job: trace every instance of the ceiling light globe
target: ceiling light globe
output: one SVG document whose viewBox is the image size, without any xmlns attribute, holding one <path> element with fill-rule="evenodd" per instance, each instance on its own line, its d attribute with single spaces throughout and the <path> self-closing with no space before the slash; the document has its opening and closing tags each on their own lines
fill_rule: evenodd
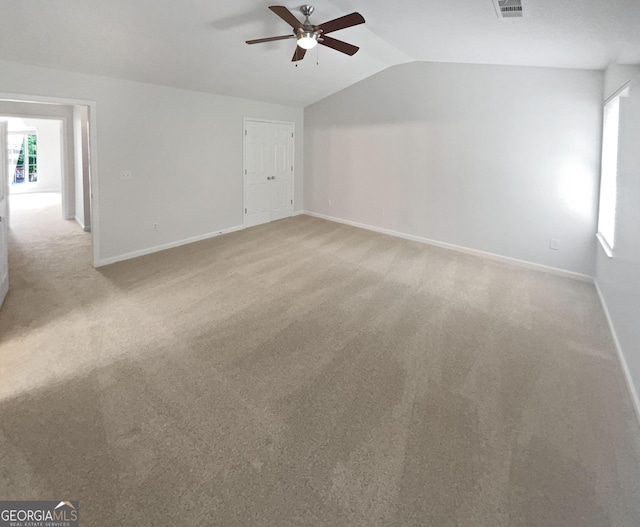
<svg viewBox="0 0 640 527">
<path fill-rule="evenodd" d="M 317 45 L 317 41 L 314 37 L 313 33 L 304 33 L 298 38 L 297 43 L 298 46 L 306 50 L 313 48 Z"/>
</svg>

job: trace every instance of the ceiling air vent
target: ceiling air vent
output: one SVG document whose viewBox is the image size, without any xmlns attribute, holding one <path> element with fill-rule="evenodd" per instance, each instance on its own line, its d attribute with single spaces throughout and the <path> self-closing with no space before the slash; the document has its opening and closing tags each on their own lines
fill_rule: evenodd
<svg viewBox="0 0 640 527">
<path fill-rule="evenodd" d="M 498 18 L 506 18 L 523 17 L 522 0 L 493 0 L 496 11 Z"/>
</svg>

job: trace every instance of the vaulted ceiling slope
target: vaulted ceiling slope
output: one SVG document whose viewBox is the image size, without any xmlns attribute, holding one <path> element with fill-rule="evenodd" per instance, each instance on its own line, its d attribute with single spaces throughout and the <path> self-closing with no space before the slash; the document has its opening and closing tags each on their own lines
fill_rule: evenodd
<svg viewBox="0 0 640 527">
<path fill-rule="evenodd" d="M 451 62 L 601 69 L 611 62 L 631 64 L 640 63 L 640 0 L 522 0 L 524 17 L 499 20 L 492 0 L 339 0 L 315 0 L 312 23 L 318 24 L 357 10 L 363 15 L 367 23 L 332 34 L 362 48 L 353 58 L 324 47 L 313 49 L 297 67 L 291 61 L 295 41 L 287 40 L 248 46 L 244 40 L 287 34 L 291 29 L 267 8 L 280 2 L 298 15 L 300 5 L 269 0 L 236 0 L 227 3 L 208 0 L 9 0 L 3 3 L 0 19 L 0 59 L 64 70 L 108 76 L 283 104 L 304 107 L 392 65 L 413 61 Z"/>
</svg>

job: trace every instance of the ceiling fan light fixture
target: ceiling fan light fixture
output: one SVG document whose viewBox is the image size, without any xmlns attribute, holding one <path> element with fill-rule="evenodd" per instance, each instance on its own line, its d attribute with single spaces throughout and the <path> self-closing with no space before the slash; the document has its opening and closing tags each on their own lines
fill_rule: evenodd
<svg viewBox="0 0 640 527">
<path fill-rule="evenodd" d="M 297 45 L 302 48 L 306 50 L 312 49 L 314 47 L 318 44 L 317 37 L 315 33 L 311 31 L 307 31 L 303 32 L 300 32 L 297 41 Z"/>
</svg>

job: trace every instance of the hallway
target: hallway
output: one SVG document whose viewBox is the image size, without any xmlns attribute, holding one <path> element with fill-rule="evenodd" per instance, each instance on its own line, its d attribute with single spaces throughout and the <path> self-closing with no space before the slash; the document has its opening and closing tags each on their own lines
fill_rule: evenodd
<svg viewBox="0 0 640 527">
<path fill-rule="evenodd" d="M 3 346 L 2 366 L 5 374 L 0 389 L 0 401 L 17 377 L 7 375 L 12 371 L 6 361 L 19 361 L 21 371 L 32 371 L 34 375 L 25 375 L 24 379 L 34 380 L 47 371 L 53 375 L 59 366 L 64 369 L 66 347 L 60 349 L 53 345 L 53 337 L 70 344 L 83 337 L 76 334 L 77 328 L 75 322 L 79 319 L 84 320 L 87 295 L 83 288 L 90 279 L 96 288 L 95 278 L 100 276 L 91 265 L 91 234 L 84 232 L 76 222 L 62 219 L 60 193 L 35 193 L 31 194 L 15 194 L 10 197 L 9 262 L 10 289 L 0 313 L 0 342 Z M 20 353 L 15 356 L 5 351 L 11 350 L 11 341 L 19 345 Z M 47 361 L 43 361 L 42 348 L 48 348 Z"/>
</svg>

